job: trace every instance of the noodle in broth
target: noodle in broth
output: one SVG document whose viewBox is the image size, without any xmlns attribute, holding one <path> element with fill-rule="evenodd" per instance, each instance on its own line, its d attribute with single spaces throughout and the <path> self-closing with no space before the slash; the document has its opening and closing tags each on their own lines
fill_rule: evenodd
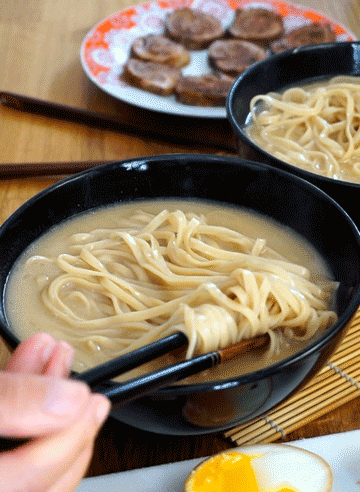
<svg viewBox="0 0 360 492">
<path fill-rule="evenodd" d="M 251 139 L 268 152 L 279 159 L 296 166 L 318 174 L 336 179 L 360 183 L 360 77 L 352 77 L 338 76 L 328 81 L 300 87 L 292 87 L 281 93 L 273 93 L 255 96 L 250 103 L 251 119 L 247 127 L 247 132 Z"/>
<path fill-rule="evenodd" d="M 186 357 L 225 347 L 260 334 L 269 333 L 272 342 L 267 357 L 279 350 L 282 338 L 305 341 L 336 322 L 336 314 L 329 307 L 333 284 L 313 282 L 309 269 L 285 259 L 267 246 L 266 240 L 260 238 L 254 239 L 226 226 L 209 224 L 205 216 L 177 209 L 171 210 L 164 209 L 157 213 L 143 211 L 133 212 L 125 219 L 117 220 L 116 228 L 97 229 L 82 233 L 77 232 L 68 239 L 66 251 L 52 256 L 44 255 L 32 250 L 14 271 L 13 278 L 18 277 L 21 267 L 23 278 L 29 276 L 37 287 L 41 308 L 56 320 L 60 330 L 57 335 L 73 344 L 78 350 L 95 354 L 103 352 L 115 357 L 177 331 L 183 331 L 189 340 Z M 21 322 L 14 321 L 19 309 L 12 300 L 7 302 L 7 314 L 12 325 L 19 326 Z M 20 287 L 10 280 L 6 295 L 9 300 Z"/>
</svg>

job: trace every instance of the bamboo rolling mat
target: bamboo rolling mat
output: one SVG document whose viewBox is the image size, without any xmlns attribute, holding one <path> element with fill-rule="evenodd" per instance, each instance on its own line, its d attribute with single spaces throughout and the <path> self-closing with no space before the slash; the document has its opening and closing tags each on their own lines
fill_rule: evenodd
<svg viewBox="0 0 360 492">
<path fill-rule="evenodd" d="M 238 445 L 273 442 L 284 437 L 291 432 L 355 398 L 360 396 L 360 307 L 344 339 L 332 357 L 319 373 L 300 391 L 265 415 L 227 431 L 224 435 Z"/>
</svg>

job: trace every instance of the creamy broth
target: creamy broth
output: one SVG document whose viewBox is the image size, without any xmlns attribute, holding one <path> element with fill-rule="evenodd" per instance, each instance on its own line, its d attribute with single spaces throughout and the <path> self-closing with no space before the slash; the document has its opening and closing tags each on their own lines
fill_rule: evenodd
<svg viewBox="0 0 360 492">
<path fill-rule="evenodd" d="M 79 237 L 98 229 L 117 229 L 119 225 L 119 217 L 129 217 L 140 209 L 145 212 L 157 214 L 165 209 L 172 211 L 179 210 L 206 216 L 208 224 L 229 228 L 252 238 L 265 238 L 267 245 L 288 260 L 306 267 L 311 273 L 311 281 L 320 282 L 330 280 L 330 274 L 324 261 L 312 246 L 291 230 L 247 210 L 193 201 L 158 200 L 150 202 L 142 202 L 108 207 L 78 216 L 53 228 L 28 248 L 18 260 L 9 277 L 6 288 L 5 304 L 8 321 L 15 334 L 22 340 L 35 333 L 42 331 L 50 333 L 56 338 L 70 340 L 76 350 L 76 355 L 73 369 L 80 372 L 115 357 L 111 342 L 105 345 L 87 344 L 80 340 L 81 334 L 77 333 L 77 340 L 72 337 L 73 328 L 65 323 L 46 308 L 41 297 L 41 292 L 59 273 L 59 268 L 52 260 L 60 255 L 69 251 L 69 238 L 75 234 Z M 271 360 L 267 357 L 264 349 L 245 354 L 239 359 L 212 371 L 211 379 L 225 378 L 255 370 L 285 358 L 307 345 L 310 341 L 283 340 L 280 353 L 272 354 Z M 184 350 L 177 350 L 171 354 L 128 374 L 127 378 L 149 369 L 154 369 L 166 364 L 180 360 L 184 357 Z M 210 378 L 209 373 L 203 373 L 190 379 L 192 383 Z"/>
<path fill-rule="evenodd" d="M 330 79 L 317 81 L 299 86 L 288 87 L 277 93 L 255 96 L 251 102 L 251 111 L 246 122 L 245 133 L 257 145 L 275 157 L 292 165 L 314 173 L 339 180 L 360 183 L 360 77 L 339 76 Z"/>
</svg>

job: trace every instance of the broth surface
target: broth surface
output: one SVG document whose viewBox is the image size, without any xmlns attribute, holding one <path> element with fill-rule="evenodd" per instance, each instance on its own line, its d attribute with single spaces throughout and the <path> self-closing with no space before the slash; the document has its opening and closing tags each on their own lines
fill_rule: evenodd
<svg viewBox="0 0 360 492">
<path fill-rule="evenodd" d="M 165 209 L 172 211 L 179 210 L 205 215 L 209 224 L 226 227 L 234 230 L 253 238 L 265 238 L 268 246 L 283 256 L 289 261 L 302 265 L 310 270 L 314 282 L 331 279 L 329 271 L 324 261 L 313 247 L 293 231 L 248 210 L 195 201 L 159 200 L 148 202 L 138 202 L 107 207 L 78 216 L 53 228 L 27 249 L 18 260 L 9 277 L 6 289 L 6 312 L 9 323 L 17 337 L 22 340 L 37 332 L 44 331 L 52 334 L 55 338 L 66 339 L 66 331 L 71 327 L 64 328 L 64 323 L 47 310 L 40 297 L 40 289 L 59 273 L 58 267 L 47 260 L 68 251 L 68 238 L 74 234 L 87 233 L 96 229 L 117 229 L 120 217 L 128 217 L 139 210 L 156 214 Z M 189 382 L 198 382 L 209 379 L 221 379 L 252 371 L 286 358 L 306 346 L 309 342 L 292 341 L 291 344 L 284 343 L 281 353 L 267 360 L 262 349 L 242 355 L 239 359 L 211 371 L 211 377 L 208 371 L 189 378 Z M 86 350 L 82 347 L 75 345 L 76 355 L 73 369 L 80 372 L 113 358 L 111 349 Z M 124 379 L 137 375 L 145 370 L 154 369 L 182 359 L 184 355 L 184 350 L 178 350 L 127 374 Z"/>
</svg>

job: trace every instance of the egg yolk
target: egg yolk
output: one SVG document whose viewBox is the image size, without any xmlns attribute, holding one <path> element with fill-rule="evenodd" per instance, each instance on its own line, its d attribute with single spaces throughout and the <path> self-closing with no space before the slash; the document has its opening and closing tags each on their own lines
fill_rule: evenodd
<svg viewBox="0 0 360 492">
<path fill-rule="evenodd" d="M 298 492 L 296 489 L 285 486 L 274 489 L 266 489 L 260 488 L 253 468 L 251 462 L 256 456 L 252 456 L 239 453 L 230 453 L 219 454 L 194 470 L 190 481 L 191 485 L 191 491 L 196 492 L 269 492 Z"/>
</svg>

